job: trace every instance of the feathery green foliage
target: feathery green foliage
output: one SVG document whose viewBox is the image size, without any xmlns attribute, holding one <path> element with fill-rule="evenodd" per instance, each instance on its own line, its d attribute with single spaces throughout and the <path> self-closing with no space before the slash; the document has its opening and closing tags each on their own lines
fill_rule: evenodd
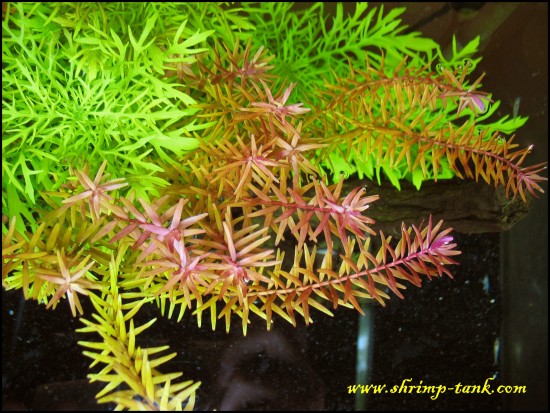
<svg viewBox="0 0 550 413">
<path fill-rule="evenodd" d="M 63 182 L 69 177 L 69 167 L 88 163 L 96 169 L 104 159 L 108 160 L 108 172 L 130 177 L 129 181 L 138 195 L 147 198 L 149 193 L 158 194 L 158 189 L 168 184 L 156 175 L 161 169 L 153 159 L 158 158 L 168 161 L 198 146 L 190 131 L 206 127 L 196 125 L 192 117 L 198 110 L 189 107 L 197 102 L 181 90 L 175 82 L 161 79 L 168 64 L 188 64 L 194 62 L 195 54 L 205 50 L 201 45 L 212 32 L 193 32 L 184 20 L 162 32 L 162 16 L 176 11 L 160 13 L 161 4 L 133 3 L 106 3 L 97 5 L 93 3 L 12 3 L 8 6 L 16 10 L 3 21 L 2 53 L 3 57 L 2 121 L 4 137 L 2 141 L 3 204 L 8 206 L 8 216 L 19 216 L 18 225 L 26 218 L 34 229 L 37 225 L 30 210 L 36 202 L 36 189 L 56 190 L 55 182 Z"/>
</svg>

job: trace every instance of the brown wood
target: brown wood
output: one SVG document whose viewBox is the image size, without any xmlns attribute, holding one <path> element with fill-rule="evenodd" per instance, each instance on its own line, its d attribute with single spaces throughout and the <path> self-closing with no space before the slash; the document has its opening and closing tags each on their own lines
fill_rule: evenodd
<svg viewBox="0 0 550 413">
<path fill-rule="evenodd" d="M 401 192 L 388 182 L 384 182 L 379 186 L 377 182 L 366 180 L 350 180 L 344 183 L 343 194 L 357 186 L 366 186 L 368 195 L 380 194 L 380 199 L 372 203 L 367 214 L 376 221 L 376 229 L 388 234 L 399 232 L 402 223 L 419 225 L 422 221 L 426 222 L 431 214 L 435 223 L 443 218 L 446 226 L 463 233 L 475 233 L 498 232 L 509 230 L 513 225 L 526 216 L 529 209 L 529 201 L 526 205 L 519 196 L 512 200 L 506 199 L 503 188 L 495 188 L 484 183 L 455 179 L 435 182 L 431 181 L 424 182 L 418 191 L 410 182 L 401 182 Z"/>
</svg>

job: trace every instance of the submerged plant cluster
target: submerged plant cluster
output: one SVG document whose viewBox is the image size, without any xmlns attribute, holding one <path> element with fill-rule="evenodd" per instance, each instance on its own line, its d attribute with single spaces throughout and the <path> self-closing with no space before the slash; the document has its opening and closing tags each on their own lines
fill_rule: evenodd
<svg viewBox="0 0 550 413">
<path fill-rule="evenodd" d="M 399 180 L 408 179 L 419 188 L 424 180 L 456 176 L 504 187 L 508 197 L 538 195 L 544 165 L 522 166 L 531 148 L 519 148 L 508 135 L 525 122 L 525 117 L 492 119 L 499 102 L 478 89 L 483 78 L 469 79 L 479 59 L 474 57 L 477 40 L 445 59 L 436 43 L 415 33 L 405 33 L 396 8 L 388 13 L 357 2 L 354 13 L 346 16 L 340 3 L 330 18 L 322 2 L 298 12 L 290 3 L 224 4 L 206 3 L 8 3 L 3 20 L 3 196 L 2 282 L 5 289 L 21 289 L 26 299 L 34 299 L 53 309 L 66 297 L 73 315 L 83 314 L 82 297 L 89 296 L 96 313 L 85 315 L 80 333 L 94 333 L 99 341 L 80 341 L 96 370 L 89 378 L 107 383 L 97 400 L 129 409 L 192 409 L 199 382 L 177 381 L 183 373 L 163 373 L 159 367 L 176 356 L 164 347 L 142 348 L 135 338 L 155 321 L 136 327 L 134 317 L 144 304 L 158 305 L 161 315 L 181 317 L 190 310 L 201 325 L 204 314 L 214 329 L 221 318 L 228 332 L 236 314 L 246 335 L 248 323 L 264 319 L 268 329 L 279 317 L 295 325 L 299 318 L 312 323 L 312 308 L 328 314 L 341 305 L 361 310 L 360 299 L 383 303 L 410 283 L 420 288 L 423 277 L 451 276 L 450 268 L 459 252 L 448 227 L 421 216 L 418 226 L 403 227 L 397 240 L 378 231 L 367 210 L 379 197 L 362 186 L 343 193 L 344 179 L 352 174 L 371 179 L 386 177 L 399 188 Z"/>
</svg>

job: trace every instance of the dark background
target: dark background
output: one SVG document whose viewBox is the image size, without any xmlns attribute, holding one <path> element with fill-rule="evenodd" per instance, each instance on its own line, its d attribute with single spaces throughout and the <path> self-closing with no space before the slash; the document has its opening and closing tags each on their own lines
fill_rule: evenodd
<svg viewBox="0 0 550 413">
<path fill-rule="evenodd" d="M 465 384 L 480 385 L 489 377 L 495 377 L 494 384 L 525 385 L 528 393 L 520 395 L 443 394 L 433 402 L 428 395 L 408 394 L 367 395 L 361 402 L 369 410 L 449 409 L 548 410 L 548 254 L 548 198 L 546 194 L 532 202 L 527 218 L 505 233 L 475 234 L 456 234 L 462 252 L 460 266 L 453 270 L 454 279 L 444 278 L 425 283 L 422 289 L 408 288 L 404 301 L 394 297 L 385 308 L 372 307 L 373 352 L 369 383 L 399 385 L 403 379 L 412 378 L 412 384 L 443 385 Z M 353 310 L 339 309 L 333 319 L 314 312 L 315 324 L 294 328 L 278 323 L 272 333 L 265 332 L 263 322 L 255 323 L 244 343 L 237 324 L 230 336 L 221 330 L 212 333 L 208 325 L 199 330 L 194 319 L 189 316 L 180 323 L 160 318 L 147 335 L 143 346 L 168 344 L 179 356 L 170 367 L 171 371 L 183 371 L 186 378 L 203 381 L 196 405 L 197 409 L 229 408 L 277 410 L 354 410 L 356 399 L 347 392 L 347 386 L 356 384 L 355 369 L 358 316 Z M 530 116 L 529 122 L 518 132 L 517 142 L 523 145 L 536 144 L 527 164 L 547 161 L 548 114 L 547 110 L 548 82 L 548 3 L 401 3 L 384 3 L 385 8 L 407 6 L 404 22 L 444 45 L 450 44 L 454 32 L 463 44 L 481 33 L 483 59 L 476 70 L 487 73 L 483 87 L 501 101 L 500 115 L 511 114 L 516 98 L 521 98 L 518 114 Z M 98 388 L 86 382 L 89 363 L 76 341 L 86 339 L 73 331 L 81 325 L 62 304 L 53 312 L 33 302 L 23 302 L 20 292 L 2 290 L 2 410 L 85 410 L 110 408 L 94 404 L 94 396 Z M 143 321 L 160 316 L 153 307 L 139 314 Z"/>
</svg>

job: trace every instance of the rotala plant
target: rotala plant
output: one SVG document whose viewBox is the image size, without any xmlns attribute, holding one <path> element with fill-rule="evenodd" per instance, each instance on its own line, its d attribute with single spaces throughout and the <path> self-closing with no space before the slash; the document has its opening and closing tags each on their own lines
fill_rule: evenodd
<svg viewBox="0 0 550 413">
<path fill-rule="evenodd" d="M 498 102 L 480 89 L 482 77 L 468 80 L 475 66 L 475 41 L 446 61 L 434 43 L 415 34 L 401 36 L 396 11 L 387 16 L 361 3 L 347 21 L 340 6 L 329 30 L 320 4 L 296 14 L 284 3 L 225 8 L 217 4 L 8 4 L 3 24 L 3 285 L 55 309 L 65 297 L 73 315 L 83 315 L 81 333 L 94 333 L 80 343 L 93 362 L 91 380 L 106 382 L 98 402 L 114 402 L 119 409 L 177 410 L 193 408 L 198 383 L 180 380 L 182 373 L 167 373 L 160 367 L 177 354 L 165 354 L 167 347 L 141 348 L 138 336 L 155 321 L 135 326 L 134 317 L 143 305 L 157 305 L 162 315 L 181 319 L 186 310 L 194 313 L 200 326 L 206 316 L 214 329 L 222 322 L 228 332 L 236 314 L 245 335 L 249 324 L 263 319 L 268 330 L 277 320 L 311 323 L 319 311 L 328 314 L 341 305 L 362 312 L 361 299 L 384 303 L 393 294 L 403 299 L 402 290 L 410 283 L 420 288 L 423 279 L 449 275 L 459 253 L 450 229 L 426 216 L 393 238 L 377 230 L 368 210 L 379 198 L 368 186 L 343 192 L 344 177 L 353 173 L 370 178 L 383 174 L 398 186 L 401 179 L 409 179 L 419 187 L 423 180 L 456 176 L 504 187 L 506 195 L 524 200 L 540 192 L 544 165 L 522 165 L 532 148 L 519 148 L 507 134 L 526 120 L 488 120 Z M 291 69 L 299 60 L 282 61 L 272 53 L 289 48 L 269 38 L 261 16 L 268 12 L 290 23 L 292 38 L 305 29 L 326 59 L 313 60 L 314 49 L 303 54 L 313 61 L 309 74 Z M 345 50 L 333 66 L 340 37 L 353 36 L 367 51 Z M 84 315 L 81 299 L 90 299 L 96 312 Z M 375 52 L 370 41 L 377 38 L 386 39 Z M 293 60 L 295 50 L 281 55 Z M 254 28 L 263 34 L 251 37 Z"/>
</svg>

